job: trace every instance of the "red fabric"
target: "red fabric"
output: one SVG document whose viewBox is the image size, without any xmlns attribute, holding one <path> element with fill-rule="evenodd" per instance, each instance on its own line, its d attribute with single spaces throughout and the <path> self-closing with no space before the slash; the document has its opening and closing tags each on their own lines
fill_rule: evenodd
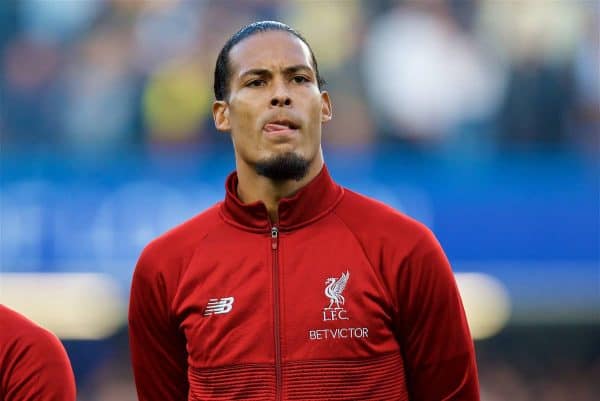
<svg viewBox="0 0 600 401">
<path fill-rule="evenodd" d="M 23 316 L 0 304 L 0 400 L 5 401 L 75 401 L 76 397 L 75 382 L 71 366 L 66 353 L 59 339 L 48 331 L 38 326 Z"/>
<path fill-rule="evenodd" d="M 326 168 L 295 196 L 281 201 L 277 237 L 273 236 L 264 205 L 260 203 L 245 205 L 236 198 L 237 175 L 228 177 L 226 200 L 153 241 L 144 249 L 134 273 L 129 314 L 133 367 L 140 401 L 257 400 L 400 400 L 404 401 L 479 400 L 474 351 L 458 291 L 448 261 L 432 233 L 421 224 L 384 205 L 344 189 L 332 181 Z M 346 273 L 348 278 L 343 292 L 332 291 Z M 332 293 L 341 294 L 336 305 Z"/>
</svg>

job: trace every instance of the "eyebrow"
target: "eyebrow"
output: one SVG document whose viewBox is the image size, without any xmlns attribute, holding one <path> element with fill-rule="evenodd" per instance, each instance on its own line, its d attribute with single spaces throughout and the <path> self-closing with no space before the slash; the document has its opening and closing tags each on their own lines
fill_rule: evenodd
<svg viewBox="0 0 600 401">
<path fill-rule="evenodd" d="M 313 73 L 312 69 L 308 65 L 302 64 L 297 64 L 299 65 L 294 65 L 286 67 L 283 71 L 285 75 L 289 75 L 299 71 L 305 71 Z M 261 68 L 250 69 L 245 71 L 239 75 L 239 78 L 243 78 L 246 76 L 251 75 L 264 76 L 272 74 L 270 70 Z"/>
<path fill-rule="evenodd" d="M 287 67 L 284 69 L 284 73 L 287 74 L 291 74 L 300 71 L 304 70 L 313 73 L 312 68 L 311 68 L 307 65 L 301 64 L 297 64 L 299 65 L 295 65 Z"/>
</svg>

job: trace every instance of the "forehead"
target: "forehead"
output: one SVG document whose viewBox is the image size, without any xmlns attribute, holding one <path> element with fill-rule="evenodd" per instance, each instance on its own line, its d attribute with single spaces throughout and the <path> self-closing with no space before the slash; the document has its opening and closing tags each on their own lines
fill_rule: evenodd
<svg viewBox="0 0 600 401">
<path fill-rule="evenodd" d="M 306 65 L 313 69 L 310 51 L 307 45 L 302 41 L 290 33 L 283 31 L 268 31 L 255 34 L 241 41 L 230 50 L 229 60 L 232 76 L 238 75 L 244 72 L 245 70 L 258 68 L 263 69 L 274 70 L 293 65 Z"/>
</svg>

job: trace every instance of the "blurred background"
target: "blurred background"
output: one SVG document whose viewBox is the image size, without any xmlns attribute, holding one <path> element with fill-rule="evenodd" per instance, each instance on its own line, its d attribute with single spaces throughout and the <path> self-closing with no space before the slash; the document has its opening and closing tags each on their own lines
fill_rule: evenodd
<svg viewBox="0 0 600 401">
<path fill-rule="evenodd" d="M 214 63 L 221 46 L 241 25 L 260 19 L 278 19 L 300 30 L 312 45 L 334 103 L 334 120 L 324 128 L 325 157 L 334 178 L 348 187 L 377 198 L 424 222 L 436 233 L 454 267 L 476 343 L 483 401 L 587 401 L 600 395 L 600 218 L 599 214 L 600 98 L 600 6 L 596 0 L 301 1 L 71 0 L 3 0 L 0 7 L 0 301 L 48 327 L 63 339 L 76 373 L 80 401 L 136 401 L 127 345 L 126 311 L 132 270 L 143 246 L 154 237 L 222 199 L 224 178 L 235 167 L 229 136 L 215 132 L 210 113 Z"/>
</svg>

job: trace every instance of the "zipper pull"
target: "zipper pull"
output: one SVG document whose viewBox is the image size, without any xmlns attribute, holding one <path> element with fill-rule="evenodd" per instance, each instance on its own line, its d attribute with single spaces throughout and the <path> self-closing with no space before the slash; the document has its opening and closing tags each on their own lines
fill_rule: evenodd
<svg viewBox="0 0 600 401">
<path fill-rule="evenodd" d="M 272 247 L 273 250 L 276 250 L 278 246 L 278 228 L 274 226 L 271 229 Z"/>
</svg>

